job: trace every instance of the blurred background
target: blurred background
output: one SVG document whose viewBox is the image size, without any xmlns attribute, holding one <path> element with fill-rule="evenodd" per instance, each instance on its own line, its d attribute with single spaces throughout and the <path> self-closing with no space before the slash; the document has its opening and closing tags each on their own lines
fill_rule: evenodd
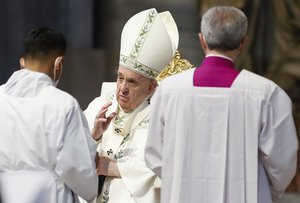
<svg viewBox="0 0 300 203">
<path fill-rule="evenodd" d="M 293 101 L 295 123 L 299 134 L 300 122 L 300 0 L 294 0 L 161 0 L 35 0 L 0 0 L 0 24 L 1 28 L 0 37 L 0 84 L 4 84 L 14 71 L 19 69 L 19 59 L 23 51 L 23 38 L 28 31 L 39 26 L 46 26 L 62 31 L 68 40 L 68 49 L 65 59 L 63 74 L 58 87 L 70 93 L 77 99 L 84 110 L 92 99 L 100 95 L 101 83 L 105 81 L 115 81 L 119 57 L 120 34 L 123 26 L 130 17 L 140 11 L 154 7 L 160 12 L 169 10 L 177 23 L 180 37 L 179 48 L 182 58 L 189 60 L 194 66 L 198 66 L 203 58 L 203 53 L 198 39 L 199 25 L 201 16 L 206 9 L 215 5 L 229 5 L 238 7 L 246 13 L 249 21 L 249 36 L 248 43 L 237 64 L 238 69 L 247 69 L 273 80 L 286 91 Z M 298 160 L 298 172 L 288 189 L 284 202 L 300 202 L 300 199 L 294 200 L 294 196 L 300 196 L 300 169 Z"/>
</svg>

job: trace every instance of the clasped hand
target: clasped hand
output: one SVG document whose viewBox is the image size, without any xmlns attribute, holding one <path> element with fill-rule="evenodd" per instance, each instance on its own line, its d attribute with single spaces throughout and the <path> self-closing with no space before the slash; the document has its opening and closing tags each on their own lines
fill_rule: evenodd
<svg viewBox="0 0 300 203">
<path fill-rule="evenodd" d="M 117 164 L 116 160 L 110 159 L 109 157 L 103 156 L 97 156 L 96 162 L 97 174 L 100 175 L 115 177 L 120 177 L 120 175 Z"/>
</svg>

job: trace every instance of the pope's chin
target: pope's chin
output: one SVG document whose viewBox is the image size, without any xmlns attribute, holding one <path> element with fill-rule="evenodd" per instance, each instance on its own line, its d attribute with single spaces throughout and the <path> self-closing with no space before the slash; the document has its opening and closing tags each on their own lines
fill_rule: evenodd
<svg viewBox="0 0 300 203">
<path fill-rule="evenodd" d="M 126 109 L 126 108 L 129 104 L 129 102 L 128 104 L 129 100 L 125 98 L 119 97 L 118 100 L 119 105 L 124 109 Z"/>
</svg>

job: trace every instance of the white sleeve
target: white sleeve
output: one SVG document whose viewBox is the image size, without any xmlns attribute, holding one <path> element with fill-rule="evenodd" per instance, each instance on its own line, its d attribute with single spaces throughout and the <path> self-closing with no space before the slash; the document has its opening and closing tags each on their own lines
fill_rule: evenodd
<svg viewBox="0 0 300 203">
<path fill-rule="evenodd" d="M 283 193 L 286 188 L 289 184 L 296 173 L 298 144 L 296 132 L 293 117 L 292 115 L 291 102 L 285 92 L 278 87 L 275 87 L 272 93 L 269 101 L 265 104 L 263 120 L 263 127 L 259 139 L 259 143 L 260 157 L 269 177 L 273 200 L 278 199 Z"/>
<path fill-rule="evenodd" d="M 162 159 L 163 147 L 164 125 L 163 108 L 163 99 L 160 94 L 160 87 L 158 87 L 151 100 L 150 106 L 151 104 L 150 124 L 148 133 L 148 137 L 145 148 L 145 161 L 147 165 L 157 176 L 161 177 Z"/>
<path fill-rule="evenodd" d="M 146 166 L 144 157 L 145 145 L 147 137 L 147 128 L 142 129 L 136 129 L 133 141 L 131 143 L 129 148 L 127 148 L 128 152 L 126 154 L 123 158 L 117 160 L 118 168 L 122 179 L 128 190 L 133 197 L 141 197 L 150 191 L 154 184 L 155 177 L 156 177 L 154 173 Z"/>
<path fill-rule="evenodd" d="M 67 113 L 62 125 L 64 126 L 64 131 L 61 138 L 58 150 L 56 170 L 57 174 L 61 177 L 65 184 L 77 195 L 88 201 L 92 200 L 97 194 L 98 180 L 95 168 L 96 142 L 92 138 L 85 118 L 77 102 L 75 104 Z"/>
</svg>

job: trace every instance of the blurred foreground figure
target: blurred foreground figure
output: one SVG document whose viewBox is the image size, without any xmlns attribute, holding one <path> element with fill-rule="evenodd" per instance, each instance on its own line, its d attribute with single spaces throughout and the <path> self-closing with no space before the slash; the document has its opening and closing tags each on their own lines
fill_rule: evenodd
<svg viewBox="0 0 300 203">
<path fill-rule="evenodd" d="M 207 203 L 271 203 L 280 198 L 295 174 L 296 169 L 298 144 L 291 109 L 291 101 L 285 92 L 273 82 L 246 70 L 236 71 L 234 63 L 244 46 L 247 30 L 247 19 L 243 12 L 233 7 L 220 6 L 209 9 L 203 16 L 199 36 L 201 44 L 206 56 L 200 66 L 163 80 L 151 100 L 151 110 L 149 133 L 148 139 L 146 144 L 145 157 L 147 165 L 162 179 L 161 194 L 162 203 L 172 202 Z"/>
<path fill-rule="evenodd" d="M 3 203 L 72 203 L 78 201 L 76 194 L 89 201 L 97 195 L 97 177 L 95 166 L 96 145 L 90 134 L 87 122 L 76 100 L 70 95 L 56 88 L 58 82 L 62 72 L 63 59 L 66 48 L 65 38 L 62 34 L 54 30 L 46 28 L 38 28 L 29 32 L 25 39 L 25 53 L 20 60 L 21 70 L 14 72 L 7 82 L 0 87 L 0 177 L 1 197 Z"/>
</svg>

